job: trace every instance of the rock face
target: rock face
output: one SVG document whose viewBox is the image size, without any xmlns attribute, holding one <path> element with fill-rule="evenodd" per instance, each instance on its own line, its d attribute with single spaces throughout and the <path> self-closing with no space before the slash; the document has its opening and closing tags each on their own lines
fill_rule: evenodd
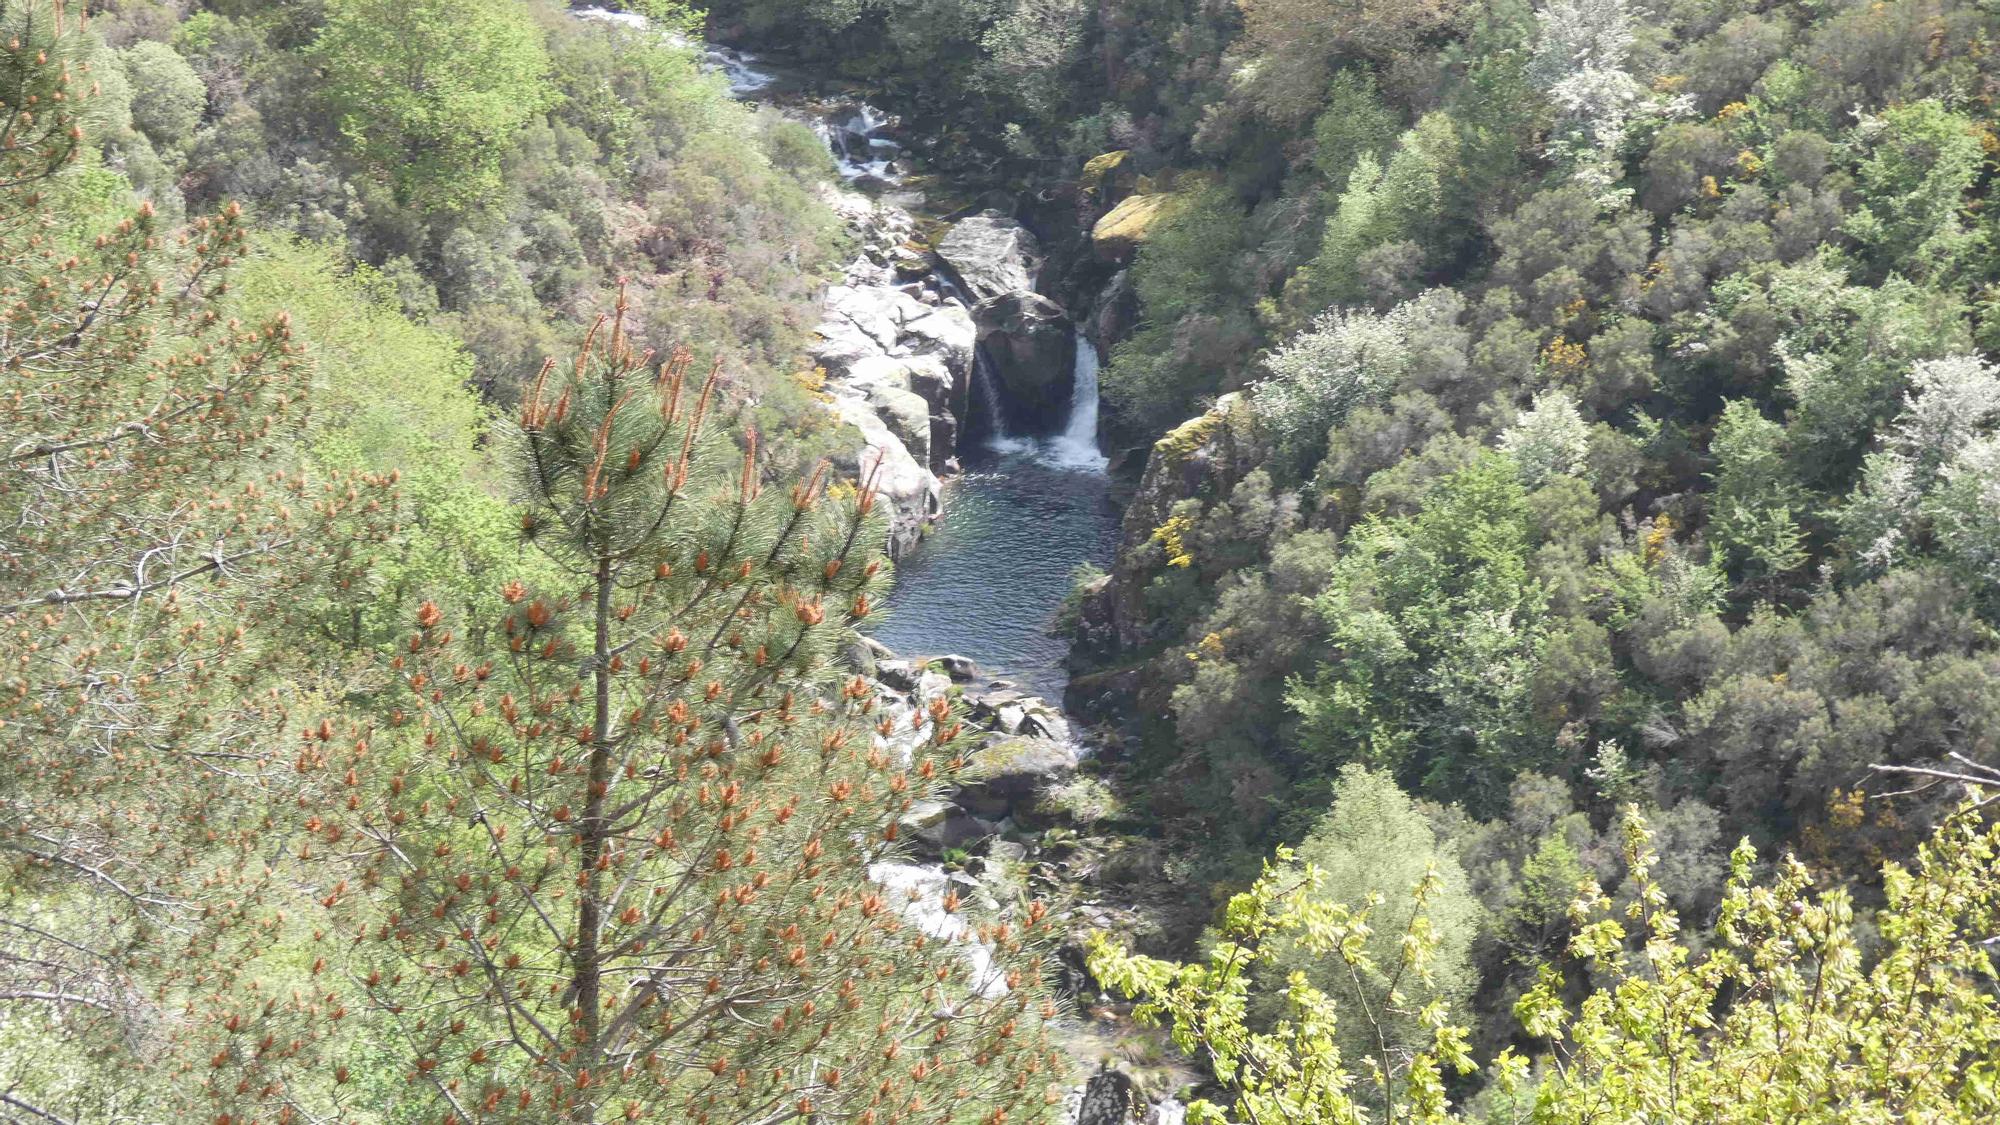
<svg viewBox="0 0 2000 1125">
<path fill-rule="evenodd" d="M 1068 404 L 1074 377 L 1073 325 L 1063 306 L 1038 292 L 1045 263 L 1042 248 L 1032 232 L 1004 213 L 988 210 L 958 222 L 938 244 L 935 252 L 942 268 L 971 301 L 979 348 L 993 374 L 1024 421 L 1044 425 L 1062 416 Z"/>
<path fill-rule="evenodd" d="M 968 408 L 977 337 L 974 321 L 964 303 L 948 296 L 928 273 L 911 282 L 906 266 L 915 220 L 905 211 L 852 192 L 834 190 L 828 200 L 856 233 L 863 251 L 825 295 L 813 358 L 826 375 L 825 390 L 832 412 L 859 432 L 859 444 L 839 467 L 866 481 L 872 476 L 890 510 L 889 552 L 901 558 L 919 543 L 925 526 L 943 515 L 937 472 L 954 468 L 961 423 Z"/>
</svg>

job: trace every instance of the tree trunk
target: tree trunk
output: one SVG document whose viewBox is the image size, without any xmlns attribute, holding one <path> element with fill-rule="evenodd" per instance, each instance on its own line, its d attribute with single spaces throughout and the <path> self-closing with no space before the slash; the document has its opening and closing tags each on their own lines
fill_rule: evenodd
<svg viewBox="0 0 2000 1125">
<path fill-rule="evenodd" d="M 600 933 L 602 927 L 601 874 L 597 867 L 605 847 L 608 828 L 605 813 L 612 762 L 610 638 L 614 586 L 612 563 L 608 554 L 600 554 L 595 577 L 593 673 L 595 697 L 585 810 L 579 825 L 580 887 L 574 972 L 575 1001 L 580 1011 L 579 1071 L 597 1069 L 603 1054 Z M 582 1125 L 595 1121 L 592 1096 L 579 1092 L 579 1103 L 571 1109 L 570 1120 Z"/>
</svg>

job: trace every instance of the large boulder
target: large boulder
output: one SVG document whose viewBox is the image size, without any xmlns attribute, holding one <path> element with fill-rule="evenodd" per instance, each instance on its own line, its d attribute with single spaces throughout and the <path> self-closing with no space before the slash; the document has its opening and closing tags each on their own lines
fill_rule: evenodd
<svg viewBox="0 0 2000 1125">
<path fill-rule="evenodd" d="M 973 304 L 971 314 L 977 329 L 977 340 L 1013 419 L 1043 429 L 1064 416 L 1072 388 L 1075 361 L 1073 326 L 1064 307 L 1038 292 L 1045 258 L 1037 238 L 1019 222 L 998 210 L 987 210 L 956 223 L 934 249 L 944 271 Z"/>
<path fill-rule="evenodd" d="M 903 440 L 887 426 L 864 396 L 850 392 L 834 395 L 832 407 L 837 417 L 859 431 L 860 443 L 849 456 L 838 459 L 837 467 L 861 482 L 870 484 L 888 506 L 890 525 L 887 547 L 892 558 L 904 557 L 921 541 L 925 528 L 943 515 L 940 483 L 925 463 L 918 461 Z"/>
<path fill-rule="evenodd" d="M 992 823 L 975 817 L 956 805 L 939 800 L 922 800 L 914 803 L 910 809 L 899 818 L 900 834 L 904 834 L 930 856 L 937 856 L 947 849 L 962 849 L 996 834 L 999 828 Z"/>
<path fill-rule="evenodd" d="M 1074 746 L 1049 738 L 1018 737 L 996 739 L 972 753 L 958 779 L 961 786 L 955 801 L 976 816 L 996 819 L 1007 815 L 1018 805 L 1026 805 L 1043 786 L 1073 774 L 1079 762 Z"/>
<path fill-rule="evenodd" d="M 1129 261 L 1138 248 L 1156 229 L 1161 218 L 1168 212 L 1173 196 L 1166 194 L 1133 195 L 1121 202 L 1096 222 L 1091 235 L 1094 251 L 1101 260 L 1120 263 Z"/>
<path fill-rule="evenodd" d="M 1074 326 L 1063 307 L 1042 295 L 1024 291 L 1010 293 L 981 301 L 973 312 L 979 328 L 979 344 L 994 376 L 1017 413 L 1032 423 L 1049 423 L 1066 415 L 1076 369 Z"/>
<path fill-rule="evenodd" d="M 1045 260 L 1038 239 L 1015 219 L 999 211 L 986 210 L 956 223 L 936 245 L 935 253 L 960 289 L 975 303 L 1006 294 L 1036 292 Z"/>
</svg>

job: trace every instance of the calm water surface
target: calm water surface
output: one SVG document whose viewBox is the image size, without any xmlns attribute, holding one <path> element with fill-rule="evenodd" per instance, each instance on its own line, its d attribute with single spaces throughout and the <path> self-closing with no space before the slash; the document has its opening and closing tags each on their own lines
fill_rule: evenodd
<svg viewBox="0 0 2000 1125">
<path fill-rule="evenodd" d="M 1068 643 L 1050 630 L 1080 563 L 1108 567 L 1117 543 L 1120 511 L 1103 470 L 1092 467 L 1067 467 L 1045 447 L 1006 441 L 1011 450 L 987 452 L 961 476 L 946 483 L 946 516 L 919 550 L 900 564 L 894 591 L 872 635 L 899 654 L 922 657 L 954 653 L 974 658 L 989 675 L 1018 681 L 1025 689 L 1059 704 L 1067 678 L 1062 664 Z"/>
</svg>

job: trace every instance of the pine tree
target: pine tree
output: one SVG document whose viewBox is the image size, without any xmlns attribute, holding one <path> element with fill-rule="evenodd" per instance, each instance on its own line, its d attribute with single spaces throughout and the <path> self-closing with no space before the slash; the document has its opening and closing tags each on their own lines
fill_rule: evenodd
<svg viewBox="0 0 2000 1125">
<path fill-rule="evenodd" d="M 717 374 L 695 387 L 685 351 L 658 365 L 630 345 L 623 300 L 564 369 L 544 367 L 507 438 L 520 468 L 522 539 L 556 562 L 568 579 L 552 590 L 508 584 L 501 621 L 458 623 L 427 603 L 392 666 L 396 694 L 379 725 L 329 721 L 307 728 L 298 760 L 295 855 L 318 865 L 315 973 L 325 970 L 326 990 L 270 1004 L 271 991 L 240 986 L 204 1013 L 217 1039 L 204 1113 L 351 1112 L 381 1095 L 345 1087 L 388 1051 L 407 1091 L 444 1121 L 900 1122 L 1035 1119 L 1058 1067 L 1039 1030 L 1045 1004 L 1033 949 L 1046 925 L 1038 904 L 1011 923 L 970 924 L 956 895 L 924 903 L 868 879 L 898 838 L 898 818 L 956 767 L 961 726 L 944 702 L 910 714 L 886 710 L 868 681 L 832 672 L 831 656 L 877 599 L 887 575 L 869 547 L 882 538 L 873 493 L 836 487 L 823 470 L 791 489 L 762 487 L 755 436 L 735 441 L 721 422 Z M 295 1056 L 260 1045 L 301 1044 Z"/>
</svg>

